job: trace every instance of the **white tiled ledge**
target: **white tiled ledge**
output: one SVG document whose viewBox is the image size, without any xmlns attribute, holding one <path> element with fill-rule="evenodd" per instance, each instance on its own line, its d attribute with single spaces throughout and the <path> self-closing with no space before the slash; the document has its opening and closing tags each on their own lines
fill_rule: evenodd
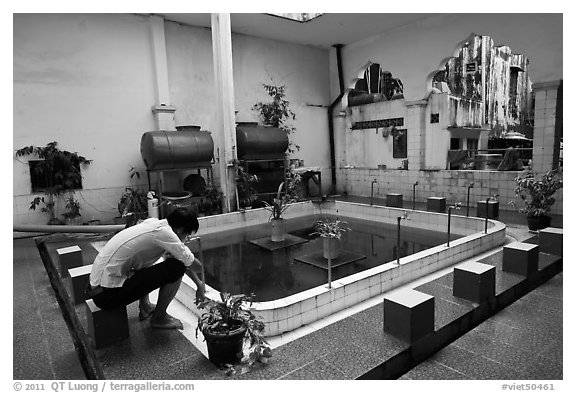
<svg viewBox="0 0 576 393">
<path fill-rule="evenodd" d="M 453 216 L 452 232 L 466 235 L 450 242 L 450 248 L 443 244 L 400 259 L 400 265 L 389 263 L 365 270 L 332 282 L 331 288 L 326 284 L 274 301 L 255 302 L 252 307 L 256 315 L 260 316 L 266 323 L 265 335 L 274 336 L 296 329 L 373 297 L 380 295 L 406 283 L 447 267 L 504 244 L 505 240 L 505 225 L 497 221 L 488 220 L 488 234 L 484 233 L 485 220 L 473 217 Z M 342 218 L 351 217 L 360 218 L 377 222 L 395 222 L 398 213 L 403 213 L 404 209 L 398 209 L 336 201 L 319 207 L 308 202 L 298 204 L 287 218 L 292 218 L 315 214 L 324 214 L 337 215 Z M 232 216 L 226 218 L 214 216 L 203 218 L 216 220 L 220 224 L 210 225 L 206 222 L 206 228 L 214 228 L 212 232 L 240 228 L 249 225 L 257 225 L 267 221 L 269 214 L 262 214 L 259 208 L 245 213 L 230 213 Z M 419 211 L 409 211 L 412 220 L 403 220 L 402 225 L 437 230 L 445 230 L 442 214 Z M 176 298 L 199 316 L 200 312 L 194 305 L 195 295 L 195 285 L 186 275 Z M 215 301 L 220 299 L 219 291 L 207 286 L 207 296 Z M 234 214 L 245 214 L 239 220 Z"/>
</svg>

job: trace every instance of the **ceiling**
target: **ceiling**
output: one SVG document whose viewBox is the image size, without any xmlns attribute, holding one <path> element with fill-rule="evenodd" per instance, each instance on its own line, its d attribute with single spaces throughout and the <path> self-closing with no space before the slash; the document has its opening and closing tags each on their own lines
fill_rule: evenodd
<svg viewBox="0 0 576 393">
<path fill-rule="evenodd" d="M 336 43 L 345 45 L 384 33 L 390 30 L 414 23 L 437 14 L 393 13 L 326 13 L 307 22 L 303 23 L 267 14 L 253 13 L 230 13 L 231 29 L 233 33 L 242 34 L 298 44 L 324 48 L 329 48 Z M 158 14 L 168 20 L 194 26 L 211 27 L 211 18 L 209 13 L 162 13 Z"/>
</svg>

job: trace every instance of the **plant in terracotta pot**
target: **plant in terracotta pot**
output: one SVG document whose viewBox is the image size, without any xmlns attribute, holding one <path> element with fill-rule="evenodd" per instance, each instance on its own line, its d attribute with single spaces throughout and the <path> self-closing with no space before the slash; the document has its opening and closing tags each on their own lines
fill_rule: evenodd
<svg viewBox="0 0 576 393">
<path fill-rule="evenodd" d="M 246 372 L 257 363 L 267 363 L 272 354 L 270 346 L 263 336 L 263 331 L 265 327 L 265 323 L 255 316 L 249 308 L 252 304 L 253 295 L 248 296 L 243 294 L 233 295 L 222 292 L 220 301 L 216 301 L 206 298 L 199 304 L 199 309 L 207 309 L 198 319 L 196 331 L 196 336 L 201 331 L 207 343 L 209 359 L 218 366 L 226 369 L 229 375 L 239 372 L 242 374 Z M 245 342 L 247 342 L 247 349 L 245 354 L 243 348 Z"/>
<path fill-rule="evenodd" d="M 33 191 L 38 191 L 43 192 L 46 196 L 35 196 L 30 205 L 30 210 L 35 210 L 41 203 L 45 205 L 41 209 L 42 212 L 47 212 L 51 215 L 48 224 L 62 224 L 63 222 L 57 218 L 57 202 L 63 194 L 70 192 L 76 189 L 82 188 L 82 182 L 81 166 L 87 166 L 91 164 L 92 160 L 87 159 L 77 153 L 59 149 L 58 144 L 56 141 L 48 143 L 45 147 L 29 146 L 16 150 L 16 157 L 31 156 L 40 159 L 27 162 L 30 167 L 30 173 L 36 182 L 35 187 L 33 182 Z"/>
<path fill-rule="evenodd" d="M 340 253 L 340 246 L 339 242 L 344 232 L 349 230 L 346 222 L 338 219 L 333 220 L 327 219 L 319 220 L 315 225 L 315 231 L 310 235 L 318 235 L 323 238 L 323 248 L 324 258 L 329 259 L 334 259 L 338 257 Z"/>
<path fill-rule="evenodd" d="M 517 186 L 514 190 L 516 196 L 521 198 L 524 203 L 524 207 L 520 208 L 519 211 L 527 215 L 529 230 L 536 230 L 545 228 L 549 226 L 551 218 L 549 215 L 550 209 L 555 202 L 554 194 L 563 186 L 563 182 L 561 174 L 556 169 L 545 173 L 538 177 L 531 171 L 526 171 L 519 175 L 516 179 Z M 515 206 L 515 202 L 511 200 L 510 204 Z"/>
</svg>

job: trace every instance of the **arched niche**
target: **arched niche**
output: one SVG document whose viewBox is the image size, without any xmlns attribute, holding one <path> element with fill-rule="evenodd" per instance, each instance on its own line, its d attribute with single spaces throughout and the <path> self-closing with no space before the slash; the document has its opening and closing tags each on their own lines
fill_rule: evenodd
<svg viewBox="0 0 576 393">
<path fill-rule="evenodd" d="M 361 67 L 356 74 L 356 77 L 352 79 L 346 88 L 342 103 L 343 109 L 351 107 L 375 102 L 386 101 L 404 98 L 403 84 L 399 78 L 395 78 L 390 71 L 382 69 L 381 64 L 371 61 L 369 61 Z"/>
</svg>

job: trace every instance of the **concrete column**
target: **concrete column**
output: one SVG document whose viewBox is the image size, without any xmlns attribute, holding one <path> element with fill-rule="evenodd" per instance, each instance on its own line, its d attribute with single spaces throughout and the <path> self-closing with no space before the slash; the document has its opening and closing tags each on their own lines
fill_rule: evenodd
<svg viewBox="0 0 576 393">
<path fill-rule="evenodd" d="M 558 167 L 558 162 L 560 147 L 560 140 L 562 136 L 562 80 L 543 83 L 536 83 L 532 86 L 535 96 L 534 122 L 533 153 L 532 167 L 535 173 L 543 173 Z"/>
<path fill-rule="evenodd" d="M 214 73 L 216 86 L 216 108 L 217 120 L 216 131 L 219 135 L 219 162 L 220 186 L 225 198 L 224 212 L 234 211 L 237 207 L 236 198 L 235 167 L 230 163 L 237 158 L 236 147 L 235 114 L 231 33 L 230 14 L 211 14 L 212 38 Z"/>
<path fill-rule="evenodd" d="M 164 19 L 159 16 L 150 16 L 150 30 L 152 51 L 155 76 L 156 104 L 152 106 L 152 111 L 154 115 L 156 130 L 175 130 L 174 117 L 175 108 L 170 105 L 170 99 L 168 75 L 166 49 L 164 27 Z"/>
</svg>

